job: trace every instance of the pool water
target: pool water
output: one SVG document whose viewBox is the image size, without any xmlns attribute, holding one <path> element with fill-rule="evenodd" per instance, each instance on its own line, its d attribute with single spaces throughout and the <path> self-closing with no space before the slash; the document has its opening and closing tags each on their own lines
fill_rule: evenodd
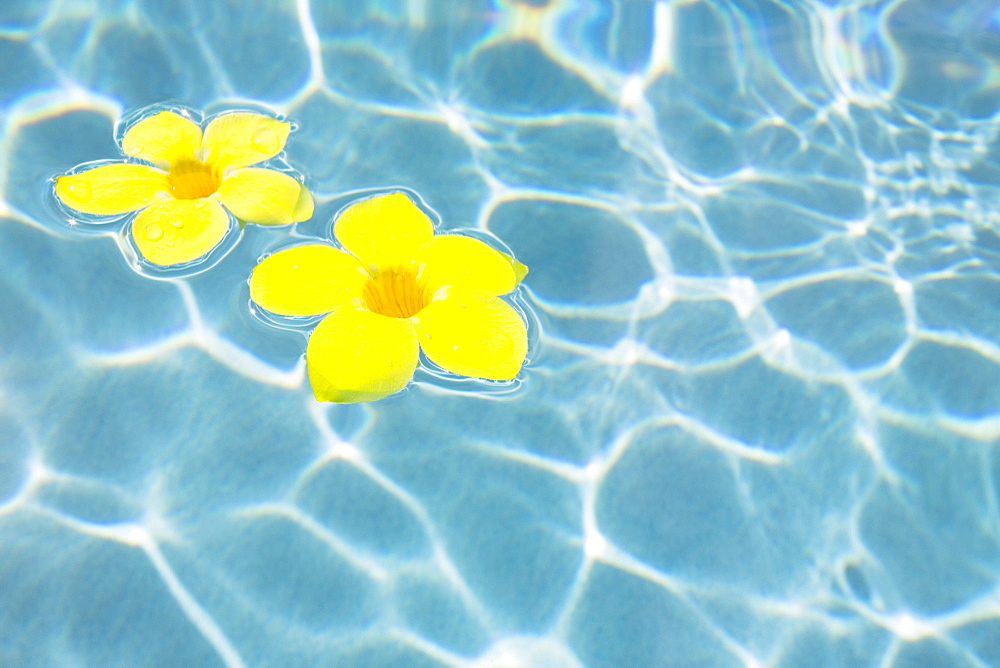
<svg viewBox="0 0 1000 668">
<path fill-rule="evenodd" d="M 337 2 L 333 0 L 4 0 L 0 10 L 0 666 L 454 666 L 471 667 L 820 666 L 995 666 L 1000 660 L 1000 17 L 993 1 L 551 0 Z M 408 390 L 373 404 L 337 405 L 314 400 L 302 360 L 310 327 L 271 322 L 252 309 L 247 280 L 259 257 L 304 240 L 329 238 L 334 214 L 360 197 L 397 188 L 413 193 L 434 213 L 439 229 L 494 236 L 532 270 L 512 299 L 530 318 L 529 360 L 513 385 L 454 378 L 425 364 Z M 182 105 L 208 113 L 257 108 L 295 122 L 283 158 L 304 176 L 317 201 L 312 219 L 286 227 L 247 226 L 197 271 L 153 271 L 130 254 L 125 222 L 72 222 L 52 196 L 52 179 L 87 161 L 121 158 L 114 136 L 117 121 L 151 105 Z"/>
</svg>

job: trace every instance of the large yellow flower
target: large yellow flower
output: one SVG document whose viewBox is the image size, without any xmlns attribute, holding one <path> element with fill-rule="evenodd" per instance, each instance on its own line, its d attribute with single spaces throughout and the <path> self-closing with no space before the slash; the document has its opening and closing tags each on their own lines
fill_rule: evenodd
<svg viewBox="0 0 1000 668">
<path fill-rule="evenodd" d="M 263 260 L 251 274 L 250 289 L 253 301 L 275 314 L 302 316 L 328 313 L 311 334 L 306 351 L 307 368 L 313 391 L 318 400 L 348 403 L 374 401 L 403 389 L 416 371 L 420 347 L 433 362 L 454 373 L 494 380 L 512 379 L 517 375 L 527 352 L 526 325 L 516 310 L 497 296 L 512 291 L 529 271 L 523 264 L 468 235 L 435 234 L 431 220 L 403 193 L 393 193 L 362 200 L 343 211 L 334 224 L 334 235 L 348 253 L 327 244 L 306 244 L 283 250 Z"/>
<path fill-rule="evenodd" d="M 132 239 L 145 260 L 158 265 L 173 265 L 193 261 L 212 250 L 230 230 L 227 209 L 240 221 L 269 225 L 282 225 L 310 218 L 314 205 L 309 191 L 295 178 L 273 170 L 249 167 L 277 155 L 283 148 L 291 128 L 289 123 L 251 112 L 233 112 L 215 117 L 203 131 L 196 122 L 170 111 L 163 111 L 137 122 L 124 135 L 121 146 L 126 155 L 152 164 L 120 163 L 104 165 L 56 178 L 55 193 L 67 207 L 88 214 L 114 216 L 142 209 L 131 224 Z"/>
</svg>

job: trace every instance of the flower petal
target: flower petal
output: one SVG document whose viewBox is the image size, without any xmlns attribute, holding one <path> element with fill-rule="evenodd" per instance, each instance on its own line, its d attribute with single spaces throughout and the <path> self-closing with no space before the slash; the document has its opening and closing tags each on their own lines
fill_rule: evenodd
<svg viewBox="0 0 1000 668">
<path fill-rule="evenodd" d="M 229 230 L 230 218 L 218 202 L 207 199 L 183 200 L 170 199 L 150 207 L 136 216 L 131 228 L 132 236 L 142 256 L 149 262 L 164 266 L 190 262 L 208 253 L 221 241 Z"/>
<path fill-rule="evenodd" d="M 304 185 L 300 184 L 300 190 L 293 214 L 293 221 L 298 222 L 307 220 L 312 217 L 314 210 L 314 200 L 308 188 Z"/>
<path fill-rule="evenodd" d="M 307 368 L 314 395 L 318 400 L 345 403 L 374 401 L 403 389 L 414 374 L 418 361 L 418 346 L 416 333 L 410 321 L 378 315 L 365 309 L 343 306 L 337 308 L 319 323 L 309 339 L 306 355 Z"/>
<path fill-rule="evenodd" d="M 430 359 L 448 371 L 464 375 L 496 380 L 514 379 L 520 369 L 527 352 L 527 338 L 526 325 L 518 313 L 507 303 L 495 296 L 453 292 L 448 297 L 433 302 L 413 317 L 421 347 Z"/>
<path fill-rule="evenodd" d="M 527 268 L 508 255 L 496 250 L 478 239 L 460 235 L 436 235 L 417 252 L 418 278 L 431 294 L 443 285 L 451 285 L 467 291 L 493 295 L 505 294 L 513 290 L 527 272 Z"/>
<path fill-rule="evenodd" d="M 56 177 L 55 192 L 62 202 L 75 210 L 90 214 L 105 215 L 116 215 L 142 208 L 149 205 L 158 199 L 169 195 L 169 186 L 166 174 L 150 166 L 124 163 L 99 166 L 80 173 Z"/>
<path fill-rule="evenodd" d="M 216 195 L 223 205 L 239 219 L 249 222 L 268 225 L 282 225 L 294 222 L 302 188 L 301 184 L 289 175 L 272 170 L 260 168 L 245 168 L 236 171 L 222 180 Z"/>
<path fill-rule="evenodd" d="M 219 116 L 212 120 L 205 129 L 202 149 L 206 152 L 205 161 L 222 173 L 225 169 L 244 167 L 272 158 L 282 150 L 291 129 L 291 125 L 268 116 L 249 112 L 237 112 Z"/>
<path fill-rule="evenodd" d="M 270 256 L 258 264 L 250 277 L 250 292 L 252 300 L 265 309 L 277 314 L 296 316 L 316 315 L 332 311 L 337 306 L 353 304 L 354 300 L 362 298 L 363 289 L 369 277 L 356 258 L 332 246 L 324 244 L 308 244 L 285 249 Z"/>
<path fill-rule="evenodd" d="M 338 216 L 334 226 L 334 234 L 339 242 L 368 268 L 376 267 L 382 269 L 415 264 L 418 249 L 433 237 L 433 223 L 404 193 L 396 192 L 365 199 L 351 205 Z"/>
<path fill-rule="evenodd" d="M 127 155 L 150 162 L 166 170 L 171 163 L 185 160 L 195 160 L 197 150 L 201 147 L 202 131 L 198 124 L 176 113 L 169 111 L 163 111 L 137 122 L 125 134 L 122 141 L 122 149 Z"/>
</svg>

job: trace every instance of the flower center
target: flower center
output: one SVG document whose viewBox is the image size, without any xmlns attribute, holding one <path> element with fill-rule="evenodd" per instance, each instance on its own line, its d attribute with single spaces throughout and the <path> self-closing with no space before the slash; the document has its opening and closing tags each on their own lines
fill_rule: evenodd
<svg viewBox="0 0 1000 668">
<path fill-rule="evenodd" d="M 376 277 L 369 280 L 364 288 L 363 299 L 368 309 L 375 313 L 390 317 L 405 319 L 414 316 L 429 303 L 430 299 L 426 296 L 423 288 L 417 281 L 415 272 L 399 268 L 393 268 L 379 273 Z"/>
<path fill-rule="evenodd" d="M 187 200 L 205 198 L 216 192 L 220 184 L 220 180 L 209 166 L 201 162 L 193 160 L 179 161 L 172 165 L 168 177 L 173 198 Z"/>
</svg>

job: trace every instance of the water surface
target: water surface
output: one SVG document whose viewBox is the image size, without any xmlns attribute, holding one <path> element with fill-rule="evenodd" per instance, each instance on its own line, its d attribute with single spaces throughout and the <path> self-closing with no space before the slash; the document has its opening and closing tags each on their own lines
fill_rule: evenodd
<svg viewBox="0 0 1000 668">
<path fill-rule="evenodd" d="M 0 664 L 14 666 L 110 665 L 563 666 L 987 666 L 1000 664 L 998 441 L 1000 437 L 1000 19 L 994 2 L 565 1 L 437 2 L 5 0 L 0 15 Z M 259 256 L 298 240 L 328 235 L 332 216 L 352 198 L 383 188 L 409 188 L 440 216 L 440 229 L 476 229 L 498 235 L 531 270 L 521 296 L 540 323 L 517 388 L 504 394 L 422 373 L 405 393 L 371 405 L 321 405 L 312 399 L 301 361 L 307 330 L 277 329 L 251 314 L 246 280 Z M 136 271 L 121 252 L 120 225 L 68 226 L 50 200 L 51 178 L 87 161 L 118 157 L 114 122 L 137 107 L 173 101 L 209 111 L 260 105 L 297 123 L 285 153 L 317 196 L 316 216 L 291 228 L 247 227 L 236 247 L 209 270 L 183 278 Z"/>
</svg>

